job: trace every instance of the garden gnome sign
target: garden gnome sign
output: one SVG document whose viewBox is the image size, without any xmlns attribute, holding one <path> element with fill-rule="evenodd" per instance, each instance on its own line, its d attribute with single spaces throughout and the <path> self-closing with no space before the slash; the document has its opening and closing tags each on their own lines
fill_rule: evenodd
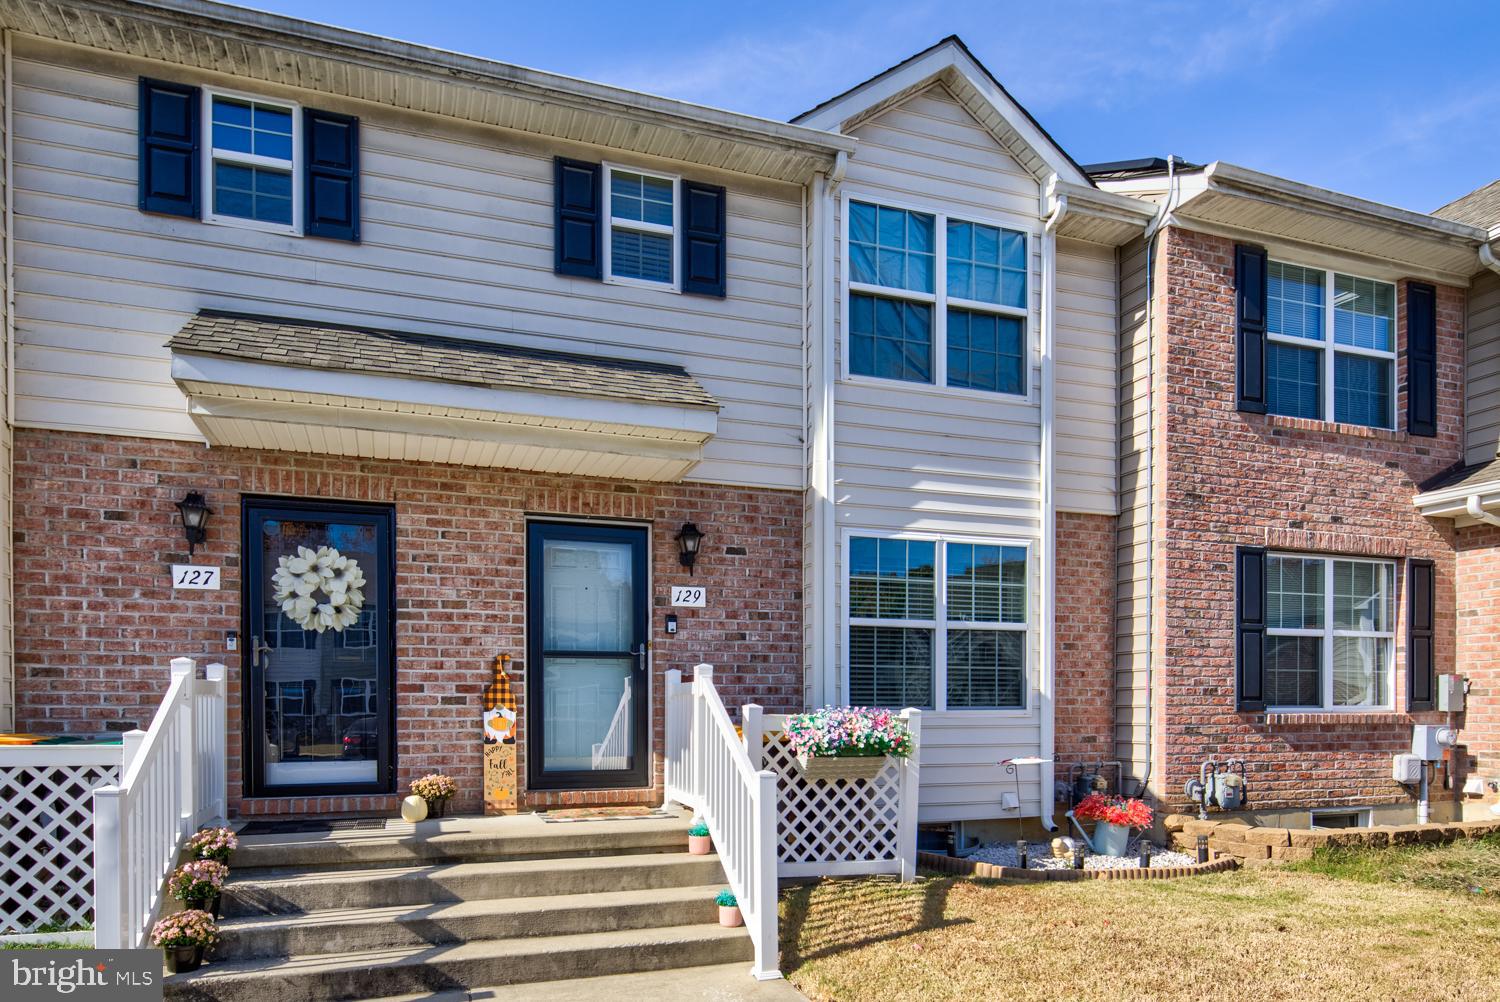
<svg viewBox="0 0 1500 1002">
<path fill-rule="evenodd" d="M 484 806 L 486 814 L 516 813 L 518 809 L 517 781 L 516 704 L 508 676 L 510 657 L 507 653 L 494 657 L 492 680 L 484 689 L 482 700 Z"/>
</svg>

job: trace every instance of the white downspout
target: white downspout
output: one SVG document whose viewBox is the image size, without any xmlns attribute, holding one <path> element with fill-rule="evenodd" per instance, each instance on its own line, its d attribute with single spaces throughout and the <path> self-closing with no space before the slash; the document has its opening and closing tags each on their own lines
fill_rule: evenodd
<svg viewBox="0 0 1500 1002">
<path fill-rule="evenodd" d="M 1055 196 L 1052 211 L 1044 223 L 1042 252 L 1041 357 L 1041 437 L 1040 474 L 1042 517 L 1042 555 L 1040 571 L 1040 606 L 1042 661 L 1039 714 L 1040 744 L 1040 821 L 1047 831 L 1056 831 L 1055 814 L 1055 626 L 1056 548 L 1054 384 L 1056 285 L 1056 228 L 1068 211 L 1067 195 Z"/>
<path fill-rule="evenodd" d="M 1500 275 L 1500 259 L 1497 259 L 1488 242 L 1481 244 L 1478 249 L 1478 257 L 1480 265 Z M 1495 231 L 1491 230 L 1491 240 L 1496 236 Z"/>
<path fill-rule="evenodd" d="M 848 158 L 840 152 L 830 178 L 815 177 L 813 215 L 816 232 L 815 260 L 817 304 L 813 333 L 816 380 L 813 394 L 814 412 L 818 419 L 812 444 L 816 474 L 814 524 L 818 581 L 818 600 L 815 614 L 821 623 L 818 655 L 822 668 L 819 683 L 821 695 L 816 705 L 841 704 L 843 699 L 837 649 L 838 623 L 835 598 L 836 558 L 835 465 L 834 316 L 834 234 L 833 189 L 843 176 Z"/>
<path fill-rule="evenodd" d="M 1488 525 L 1500 527 L 1500 518 L 1484 509 L 1479 494 L 1467 496 L 1465 508 L 1468 515 L 1478 521 Z"/>
</svg>

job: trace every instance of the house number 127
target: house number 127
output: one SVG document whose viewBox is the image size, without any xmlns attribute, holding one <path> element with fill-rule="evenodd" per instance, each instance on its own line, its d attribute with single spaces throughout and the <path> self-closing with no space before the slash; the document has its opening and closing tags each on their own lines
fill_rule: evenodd
<svg viewBox="0 0 1500 1002">
<path fill-rule="evenodd" d="M 217 590 L 220 586 L 220 567 L 214 566 L 186 565 L 172 565 L 172 574 L 173 588 L 180 590 Z"/>
</svg>

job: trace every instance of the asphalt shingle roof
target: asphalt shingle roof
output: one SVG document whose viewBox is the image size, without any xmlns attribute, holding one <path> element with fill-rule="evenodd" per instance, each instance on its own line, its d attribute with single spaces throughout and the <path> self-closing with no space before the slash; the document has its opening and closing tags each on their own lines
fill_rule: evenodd
<svg viewBox="0 0 1500 1002">
<path fill-rule="evenodd" d="M 718 402 L 683 368 L 666 364 L 532 349 L 457 338 L 309 322 L 283 318 L 205 310 L 188 322 L 166 345 L 175 352 L 236 358 L 265 363 L 333 371 L 358 372 L 497 388 L 507 388 L 672 405 L 718 409 Z"/>
<path fill-rule="evenodd" d="M 1470 484 L 1479 484 L 1500 479 L 1500 457 L 1484 463 L 1474 464 L 1450 470 L 1434 477 L 1420 486 L 1421 492 L 1425 493 Z"/>
<path fill-rule="evenodd" d="M 1433 211 L 1433 215 L 1476 226 L 1488 228 L 1500 222 L 1500 180 L 1496 180 Z"/>
</svg>

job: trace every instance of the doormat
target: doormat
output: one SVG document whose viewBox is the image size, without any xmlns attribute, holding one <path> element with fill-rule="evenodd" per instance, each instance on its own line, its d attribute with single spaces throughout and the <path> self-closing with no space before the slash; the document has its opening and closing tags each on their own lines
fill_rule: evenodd
<svg viewBox="0 0 1500 1002">
<path fill-rule="evenodd" d="M 386 819 L 381 818 L 321 819 L 271 821 L 257 820 L 248 823 L 238 831 L 238 835 L 270 835 L 356 831 L 377 831 L 386 828 Z"/>
<path fill-rule="evenodd" d="M 607 807 L 554 810 L 538 813 L 543 821 L 549 823 L 560 823 L 584 821 L 649 819 L 677 819 L 679 815 L 657 808 L 641 807 Z"/>
</svg>

